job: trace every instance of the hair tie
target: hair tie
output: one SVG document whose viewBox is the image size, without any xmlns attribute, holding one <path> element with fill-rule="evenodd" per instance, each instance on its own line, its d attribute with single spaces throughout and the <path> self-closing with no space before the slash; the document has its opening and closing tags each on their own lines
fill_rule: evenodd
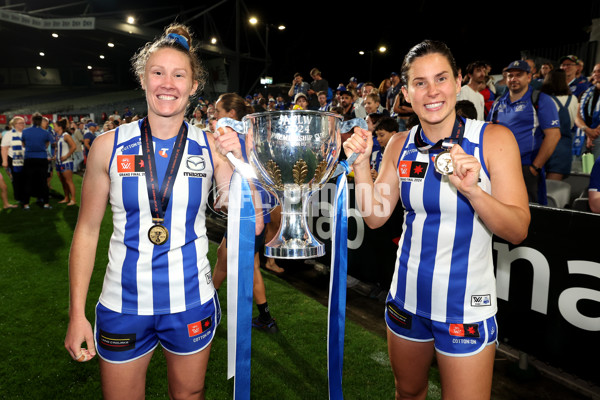
<svg viewBox="0 0 600 400">
<path fill-rule="evenodd" d="M 165 36 L 169 39 L 172 39 L 177 43 L 189 51 L 189 45 L 188 40 L 184 37 L 178 34 L 174 33 L 170 33 Z"/>
</svg>

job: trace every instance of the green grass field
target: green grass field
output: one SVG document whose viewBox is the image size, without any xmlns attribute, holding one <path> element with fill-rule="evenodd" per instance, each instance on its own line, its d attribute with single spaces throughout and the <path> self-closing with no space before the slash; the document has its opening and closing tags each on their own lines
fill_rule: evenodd
<svg viewBox="0 0 600 400">
<path fill-rule="evenodd" d="M 101 399 L 98 360 L 79 364 L 70 358 L 63 346 L 68 320 L 68 252 L 79 209 L 56 203 L 60 198 L 51 198 L 52 210 L 44 210 L 34 204 L 29 212 L 18 209 L 0 211 L 0 339 L 0 399 Z M 252 399 L 327 399 L 326 353 L 327 309 L 315 300 L 306 296 L 278 277 L 265 272 L 264 277 L 272 312 L 276 315 L 281 332 L 275 335 L 252 332 Z M 388 358 L 385 338 L 380 337 L 348 321 L 346 326 L 343 386 L 346 399 L 392 399 L 394 395 L 394 382 Z M 233 397 L 233 380 L 226 380 L 226 290 L 224 286 L 220 291 L 223 319 L 213 343 L 206 381 L 206 399 L 229 399 Z M 107 259 L 108 243 L 111 232 L 111 216 L 108 210 L 103 223 L 87 305 L 87 316 L 93 324 L 93 310 L 100 292 Z M 147 375 L 147 399 L 167 399 L 166 363 L 161 351 L 156 350 Z M 439 399 L 439 379 L 433 371 L 429 399 Z M 211 244 L 209 257 L 213 266 L 216 256 L 216 244 Z M 58 180 L 55 176 L 52 182 L 54 190 L 62 193 Z M 9 199 L 12 199 L 12 189 L 6 175 L 2 172 L 9 187 Z M 79 192 L 81 177 L 75 174 L 74 179 Z"/>
</svg>

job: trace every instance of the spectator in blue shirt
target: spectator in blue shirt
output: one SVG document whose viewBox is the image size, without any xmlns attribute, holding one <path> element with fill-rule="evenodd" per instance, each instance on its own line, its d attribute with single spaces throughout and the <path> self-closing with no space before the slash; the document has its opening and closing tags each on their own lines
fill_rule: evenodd
<svg viewBox="0 0 600 400">
<path fill-rule="evenodd" d="M 547 94 L 540 93 L 537 101 L 532 98 L 533 89 L 530 85 L 532 76 L 529 64 L 525 61 L 519 60 L 511 63 L 507 68 L 507 81 L 508 91 L 494 103 L 486 120 L 509 127 L 516 139 L 521 153 L 522 168 L 530 202 L 546 205 L 546 191 L 544 166 L 554 151 L 561 135 L 560 133 L 558 112 L 554 102 Z"/>
<path fill-rule="evenodd" d="M 43 203 L 44 209 L 49 209 L 53 208 L 49 204 L 49 189 L 47 184 L 48 164 L 47 148 L 49 144 L 53 143 L 53 138 L 50 132 L 41 128 L 43 118 L 41 114 L 37 113 L 32 116 L 33 126 L 24 130 L 22 134 L 22 142 L 25 150 L 24 157 L 24 172 L 26 183 L 26 194 L 24 197 L 24 209 L 29 209 L 29 197 L 37 197 L 39 203 Z"/>
</svg>

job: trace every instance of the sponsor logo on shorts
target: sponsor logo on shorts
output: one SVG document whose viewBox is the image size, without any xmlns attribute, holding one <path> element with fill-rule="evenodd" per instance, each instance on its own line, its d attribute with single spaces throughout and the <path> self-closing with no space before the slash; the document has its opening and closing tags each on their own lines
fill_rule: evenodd
<svg viewBox="0 0 600 400">
<path fill-rule="evenodd" d="M 412 325 L 412 316 L 406 313 L 399 309 L 395 305 L 391 303 L 387 303 L 387 314 L 392 322 L 393 322 L 398 326 L 410 330 Z"/>
<path fill-rule="evenodd" d="M 450 324 L 449 331 L 450 336 L 467 337 L 472 337 L 479 338 L 480 336 L 478 326 L 477 324 Z"/>
<path fill-rule="evenodd" d="M 429 164 L 425 162 L 411 161 L 403 161 L 405 160 L 399 162 L 398 170 L 399 176 L 401 181 L 421 181 L 425 177 L 427 169 Z"/>
<path fill-rule="evenodd" d="M 198 335 L 206 331 L 212 327 L 212 317 L 208 317 L 204 319 L 187 325 L 189 337 L 197 336 Z"/>
<path fill-rule="evenodd" d="M 484 295 L 472 295 L 471 298 L 471 306 L 474 307 L 491 306 L 491 296 L 488 294 Z"/>
<path fill-rule="evenodd" d="M 101 330 L 100 329 L 98 343 L 103 349 L 111 351 L 120 352 L 130 350 L 135 348 L 136 340 L 136 333 L 125 334 L 121 334 L 111 333 Z"/>
</svg>

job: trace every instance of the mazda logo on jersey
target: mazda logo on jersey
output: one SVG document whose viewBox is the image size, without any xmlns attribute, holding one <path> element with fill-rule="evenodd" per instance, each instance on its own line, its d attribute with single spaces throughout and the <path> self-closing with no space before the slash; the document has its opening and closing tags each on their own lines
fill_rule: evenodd
<svg viewBox="0 0 600 400">
<path fill-rule="evenodd" d="M 193 155 L 188 157 L 186 161 L 186 165 L 189 170 L 196 171 L 201 171 L 205 169 L 206 165 L 206 163 L 203 156 Z"/>
</svg>

